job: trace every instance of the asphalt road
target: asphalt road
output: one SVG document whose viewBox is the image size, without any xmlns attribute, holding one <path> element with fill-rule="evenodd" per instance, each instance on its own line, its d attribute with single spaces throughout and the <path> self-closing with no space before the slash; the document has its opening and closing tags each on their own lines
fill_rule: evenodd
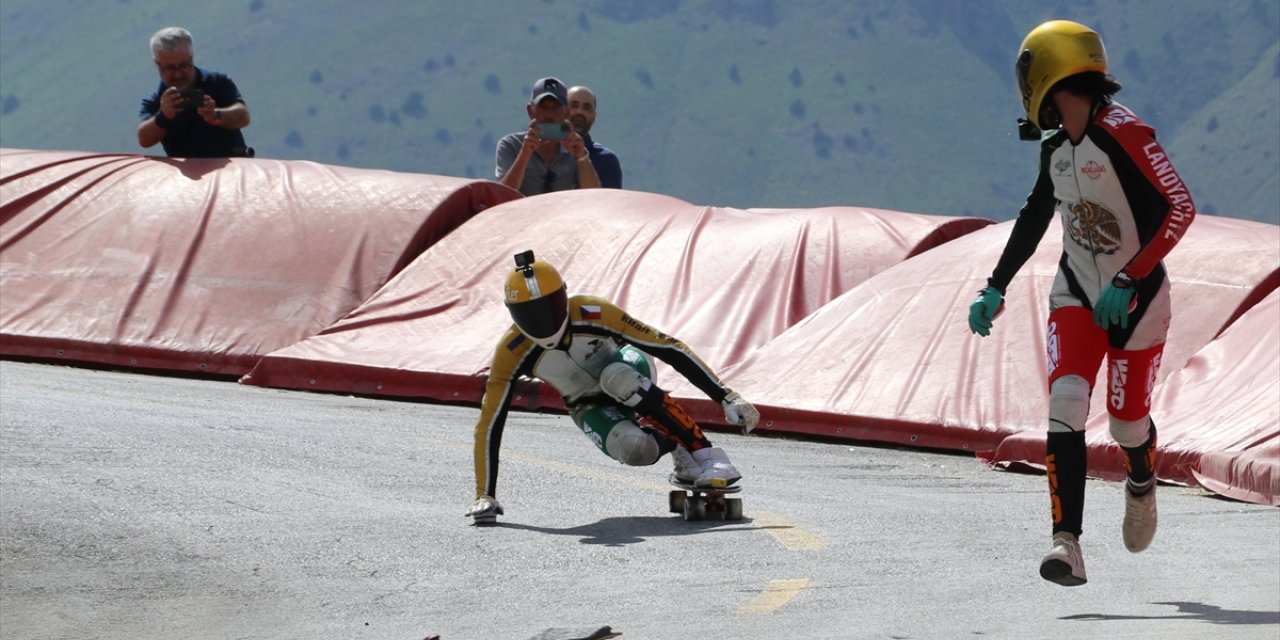
<svg viewBox="0 0 1280 640">
<path fill-rule="evenodd" d="M 2 361 L 0 368 L 0 639 L 420 639 L 437 633 L 445 640 L 565 638 L 558 630 L 611 626 L 623 640 L 703 638 L 870 639 L 1039 638 L 1280 639 L 1280 509 L 1230 502 L 1182 487 L 1160 486 L 1161 529 L 1150 551 L 1127 554 L 1118 536 L 1123 500 L 1119 483 L 1090 482 L 1083 540 L 1090 583 L 1069 589 L 1040 580 L 1036 566 L 1050 539 L 1044 476 L 993 471 L 968 456 L 712 433 L 743 472 L 744 521 L 688 523 L 667 512 L 667 460 L 648 468 L 624 468 L 598 453 L 565 416 L 515 413 L 506 429 L 500 496 L 507 512 L 497 527 L 476 528 L 462 516 L 473 498 L 472 435 L 476 409 L 244 387 L 234 384 Z"/>
</svg>

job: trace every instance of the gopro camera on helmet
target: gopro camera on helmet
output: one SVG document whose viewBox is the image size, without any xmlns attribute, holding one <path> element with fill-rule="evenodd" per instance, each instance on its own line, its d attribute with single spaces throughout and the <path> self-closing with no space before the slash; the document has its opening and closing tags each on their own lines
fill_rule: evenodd
<svg viewBox="0 0 1280 640">
<path fill-rule="evenodd" d="M 1036 127 L 1026 118 L 1018 118 L 1018 131 L 1020 140 L 1027 141 L 1039 141 L 1041 138 L 1041 130 Z"/>
<path fill-rule="evenodd" d="M 515 264 L 518 269 L 530 269 L 535 260 L 534 254 L 532 250 L 527 250 L 514 256 Z"/>
</svg>

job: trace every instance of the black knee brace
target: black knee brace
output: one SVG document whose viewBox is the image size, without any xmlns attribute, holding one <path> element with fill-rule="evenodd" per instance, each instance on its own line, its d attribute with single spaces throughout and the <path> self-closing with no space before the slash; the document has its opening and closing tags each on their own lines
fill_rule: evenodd
<svg viewBox="0 0 1280 640">
<path fill-rule="evenodd" d="M 1066 531 L 1079 536 L 1082 530 L 1087 464 L 1087 453 L 1084 431 L 1072 432 L 1048 432 L 1046 447 L 1046 467 L 1052 504 L 1053 532 Z"/>
<path fill-rule="evenodd" d="M 711 446 L 709 441 L 695 422 L 682 407 L 678 404 L 663 390 L 652 383 L 648 388 L 639 391 L 640 401 L 635 407 L 636 411 L 655 422 L 654 427 L 663 432 L 663 435 L 691 451 Z"/>
</svg>

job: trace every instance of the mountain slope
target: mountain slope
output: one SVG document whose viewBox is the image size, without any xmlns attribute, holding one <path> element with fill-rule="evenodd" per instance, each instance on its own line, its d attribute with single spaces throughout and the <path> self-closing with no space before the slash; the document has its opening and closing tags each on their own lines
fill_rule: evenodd
<svg viewBox="0 0 1280 640">
<path fill-rule="evenodd" d="M 1280 223 L 1277 189 L 1280 97 L 1275 48 L 1280 39 L 1280 5 L 1266 0 L 1181 0 L 1175 12 L 1164 3 L 1082 1 L 1065 8 L 1046 0 L 779 2 L 772 0 L 567 0 L 421 3 L 272 0 L 196 4 L 165 0 L 82 3 L 71 0 L 7 0 L 0 7 L 0 145 L 139 152 L 134 135 L 139 99 L 158 82 L 147 52 L 147 38 L 159 27 L 177 23 L 194 31 L 197 64 L 229 73 L 241 87 L 255 119 L 245 135 L 262 156 L 456 176 L 491 177 L 496 138 L 524 127 L 528 86 L 543 74 L 593 86 L 601 102 L 595 137 L 621 156 L 628 188 L 665 193 L 691 202 L 740 207 L 859 205 L 1006 219 L 1015 214 L 1034 178 L 1035 147 L 1016 140 L 1014 121 L 1021 114 L 1013 84 L 1012 61 L 1024 32 L 1045 19 L 1065 17 L 1087 22 L 1104 33 L 1115 73 L 1126 86 L 1119 99 L 1153 124 L 1199 200 L 1226 215 Z"/>
</svg>

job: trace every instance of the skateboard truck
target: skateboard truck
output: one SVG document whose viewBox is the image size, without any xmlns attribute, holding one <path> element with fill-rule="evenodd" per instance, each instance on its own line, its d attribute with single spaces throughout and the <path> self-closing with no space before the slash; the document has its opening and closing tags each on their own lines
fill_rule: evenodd
<svg viewBox="0 0 1280 640">
<path fill-rule="evenodd" d="M 721 488 L 698 487 L 690 484 L 671 483 L 680 489 L 669 491 L 669 512 L 681 514 L 684 520 L 689 521 L 709 519 L 740 520 L 743 514 L 741 497 L 726 497 L 726 495 L 741 492 L 741 487 L 729 486 Z"/>
</svg>

